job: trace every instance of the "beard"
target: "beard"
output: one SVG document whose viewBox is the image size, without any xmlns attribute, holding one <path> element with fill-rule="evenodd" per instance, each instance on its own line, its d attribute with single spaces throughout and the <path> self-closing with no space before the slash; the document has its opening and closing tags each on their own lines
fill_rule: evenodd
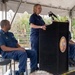
<svg viewBox="0 0 75 75">
<path fill-rule="evenodd" d="M 8 30 L 12 29 L 10 28 L 12 27 L 8 27 Z"/>
</svg>

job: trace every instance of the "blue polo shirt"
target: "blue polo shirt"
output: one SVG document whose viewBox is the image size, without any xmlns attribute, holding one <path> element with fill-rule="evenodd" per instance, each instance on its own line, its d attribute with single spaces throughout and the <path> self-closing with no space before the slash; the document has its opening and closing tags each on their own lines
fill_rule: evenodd
<svg viewBox="0 0 75 75">
<path fill-rule="evenodd" d="M 9 32 L 5 32 L 2 30 L 0 30 L 0 46 L 4 45 L 8 47 L 17 48 L 17 43 L 18 43 L 13 34 L 14 33 Z M 0 49 L 2 56 L 5 56 L 5 53 L 8 51 L 3 51 L 0 47 Z"/>
<path fill-rule="evenodd" d="M 40 15 L 38 15 L 34 13 L 30 16 L 29 23 L 30 23 L 34 24 L 38 26 L 43 26 L 45 23 Z M 37 29 L 31 28 L 31 32 L 30 35 L 31 37 L 38 36 L 39 36 L 39 29 Z"/>
</svg>

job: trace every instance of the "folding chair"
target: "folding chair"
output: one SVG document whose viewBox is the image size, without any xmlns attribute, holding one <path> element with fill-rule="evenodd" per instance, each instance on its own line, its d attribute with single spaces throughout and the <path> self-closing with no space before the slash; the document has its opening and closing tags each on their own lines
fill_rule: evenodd
<svg viewBox="0 0 75 75">
<path fill-rule="evenodd" d="M 0 58 L 0 66 L 2 66 L 6 65 L 6 72 L 7 70 L 7 65 L 10 64 L 10 71 L 11 75 L 12 75 L 12 72 L 11 61 L 10 59 L 3 59 L 1 56 Z M 3 75 L 3 69 L 2 71 L 2 75 Z"/>
</svg>

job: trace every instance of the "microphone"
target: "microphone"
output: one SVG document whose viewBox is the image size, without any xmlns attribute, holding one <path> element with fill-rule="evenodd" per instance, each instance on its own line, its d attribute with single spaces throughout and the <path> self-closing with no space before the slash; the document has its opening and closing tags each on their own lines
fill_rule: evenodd
<svg viewBox="0 0 75 75">
<path fill-rule="evenodd" d="M 51 17 L 53 16 L 57 18 L 57 16 L 53 13 L 51 11 L 48 13 L 50 18 Z"/>
</svg>

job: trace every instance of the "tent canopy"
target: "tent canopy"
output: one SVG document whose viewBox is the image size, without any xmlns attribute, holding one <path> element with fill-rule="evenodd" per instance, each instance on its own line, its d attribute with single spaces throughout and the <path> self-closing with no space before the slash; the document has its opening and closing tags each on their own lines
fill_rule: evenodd
<svg viewBox="0 0 75 75">
<path fill-rule="evenodd" d="M 75 0 L 22 0 L 22 1 L 22 2 L 18 11 L 19 13 L 23 13 L 25 11 L 29 12 L 27 13 L 32 13 L 33 11 L 33 5 L 38 3 L 42 5 L 42 13 L 40 14 L 46 14 L 44 15 L 48 14 L 49 11 L 51 11 L 56 14 L 58 15 L 58 14 L 63 16 L 67 16 L 65 15 L 69 16 L 71 10 L 73 10 L 73 14 L 74 13 L 75 7 Z M 21 0 L 11 0 L 7 0 L 7 10 L 11 10 L 10 9 L 14 11 L 15 12 L 18 6 L 21 1 Z M 0 3 L 1 3 L 1 2 L 0 1 Z M 74 14 L 73 15 L 74 17 Z"/>
</svg>

